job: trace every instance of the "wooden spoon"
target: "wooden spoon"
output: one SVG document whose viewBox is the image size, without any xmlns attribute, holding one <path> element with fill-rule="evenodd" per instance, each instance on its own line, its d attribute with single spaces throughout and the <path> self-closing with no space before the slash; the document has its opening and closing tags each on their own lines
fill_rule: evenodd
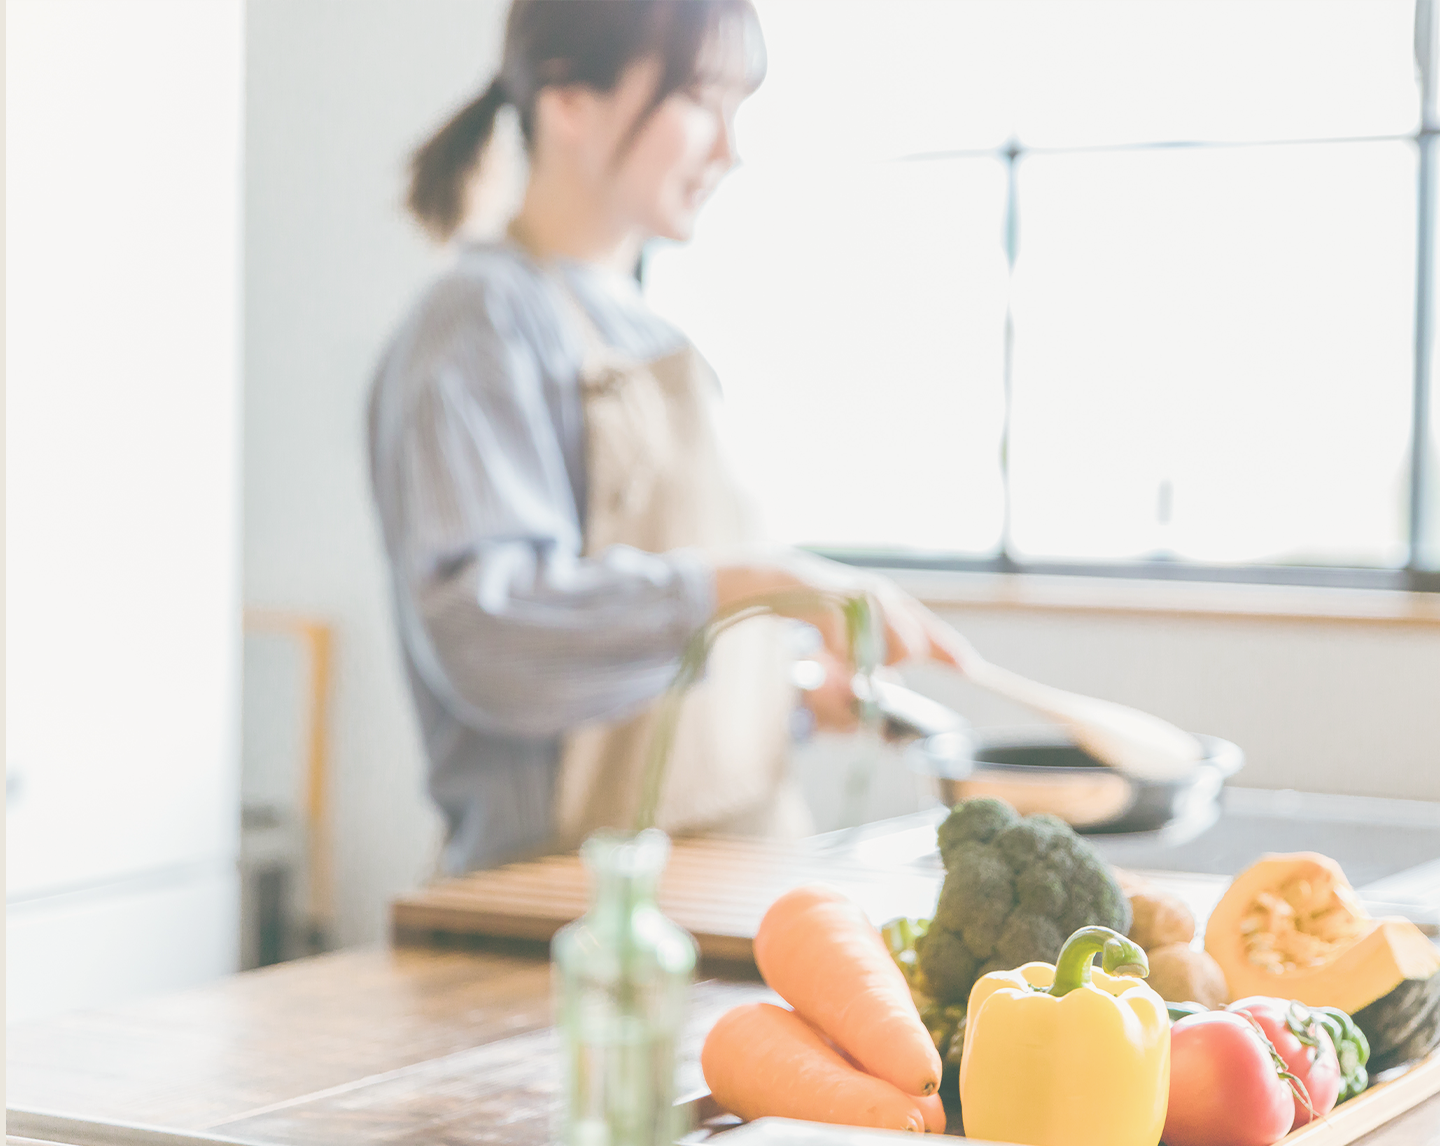
<svg viewBox="0 0 1440 1146">
<path fill-rule="evenodd" d="M 1196 737 L 1155 716 L 1113 702 L 1082 696 L 1035 682 L 969 653 L 964 660 L 964 676 L 976 685 L 1024 705 L 1066 728 L 1075 743 L 1099 762 L 1138 779 L 1167 782 L 1183 779 L 1192 774 L 1203 758 L 1203 750 Z"/>
</svg>

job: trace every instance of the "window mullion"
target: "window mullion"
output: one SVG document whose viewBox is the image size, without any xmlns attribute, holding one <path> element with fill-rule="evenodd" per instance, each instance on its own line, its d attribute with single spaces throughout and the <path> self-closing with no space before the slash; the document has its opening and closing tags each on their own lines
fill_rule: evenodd
<svg viewBox="0 0 1440 1146">
<path fill-rule="evenodd" d="M 1430 469 L 1436 463 L 1430 452 L 1430 403 L 1432 394 L 1431 357 L 1434 334 L 1434 255 L 1436 183 L 1436 130 L 1433 113 L 1436 81 L 1436 26 L 1433 0 L 1417 0 L 1415 50 L 1421 92 L 1421 130 L 1417 139 L 1418 153 L 1416 294 L 1414 368 L 1407 569 L 1420 571 L 1437 542 L 1428 534 Z"/>
<path fill-rule="evenodd" d="M 998 558 L 1003 569 L 1018 569 L 1012 543 L 1013 493 L 1011 483 L 1011 439 L 1013 423 L 1013 358 L 1014 348 L 1013 297 L 1015 268 L 1018 251 L 1018 214 L 1017 169 L 1022 149 L 1018 141 L 1012 139 L 999 153 L 1006 166 L 1006 196 L 1003 237 L 1007 267 L 1002 380 L 1004 395 L 1004 408 L 1000 450 L 1002 509 L 1001 533 Z"/>
</svg>

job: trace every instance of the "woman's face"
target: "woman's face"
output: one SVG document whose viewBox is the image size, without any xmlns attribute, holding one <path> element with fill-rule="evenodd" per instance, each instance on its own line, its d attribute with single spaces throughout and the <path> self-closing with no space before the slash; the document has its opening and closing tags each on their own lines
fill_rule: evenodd
<svg viewBox="0 0 1440 1146">
<path fill-rule="evenodd" d="M 631 65 L 613 91 L 597 98 L 594 144 L 594 173 L 604 190 L 604 196 L 620 225 L 654 236 L 683 241 L 691 236 L 698 211 L 737 160 L 734 132 L 735 113 L 748 92 L 739 79 L 713 78 L 671 94 L 653 110 L 635 133 L 633 126 L 648 106 L 661 72 L 660 60 L 651 58 Z"/>
<path fill-rule="evenodd" d="M 707 80 L 669 95 L 642 126 L 630 150 L 623 155 L 617 177 L 621 195 L 634 212 L 635 222 L 651 235 L 674 240 L 690 239 L 698 212 L 737 160 L 734 117 L 747 92 L 736 81 Z"/>
</svg>

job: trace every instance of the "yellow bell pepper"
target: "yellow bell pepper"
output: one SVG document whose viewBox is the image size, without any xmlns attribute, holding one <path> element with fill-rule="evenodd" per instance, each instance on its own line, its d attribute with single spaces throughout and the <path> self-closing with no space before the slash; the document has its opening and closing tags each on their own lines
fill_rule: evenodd
<svg viewBox="0 0 1440 1146">
<path fill-rule="evenodd" d="M 1168 1105 L 1170 1064 L 1169 1018 L 1164 1000 L 1140 979 L 1149 972 L 1145 954 L 1136 944 L 1106 927 L 1085 927 L 1074 933 L 1061 950 L 1056 966 L 1035 961 L 1012 971 L 985 974 L 973 986 L 969 998 L 960 1072 L 961 1105 L 967 1137 L 1036 1146 L 1156 1146 L 1160 1139 Z M 1102 969 L 1091 971 L 1094 954 L 1102 952 Z"/>
</svg>

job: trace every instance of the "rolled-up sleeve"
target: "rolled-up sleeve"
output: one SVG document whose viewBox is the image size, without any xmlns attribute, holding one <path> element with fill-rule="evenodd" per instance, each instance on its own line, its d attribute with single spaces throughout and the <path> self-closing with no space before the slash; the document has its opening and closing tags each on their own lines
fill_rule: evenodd
<svg viewBox="0 0 1440 1146">
<path fill-rule="evenodd" d="M 671 679 L 684 644 L 714 610 L 714 571 L 701 554 L 682 550 L 656 555 L 618 545 L 590 558 L 581 556 L 582 536 L 571 478 L 536 356 L 491 299 L 484 310 L 452 328 L 425 356 L 376 469 L 381 494 L 405 637 L 414 665 L 457 718 L 483 731 L 530 737 L 552 737 L 586 721 L 624 715 L 659 693 Z"/>
</svg>

